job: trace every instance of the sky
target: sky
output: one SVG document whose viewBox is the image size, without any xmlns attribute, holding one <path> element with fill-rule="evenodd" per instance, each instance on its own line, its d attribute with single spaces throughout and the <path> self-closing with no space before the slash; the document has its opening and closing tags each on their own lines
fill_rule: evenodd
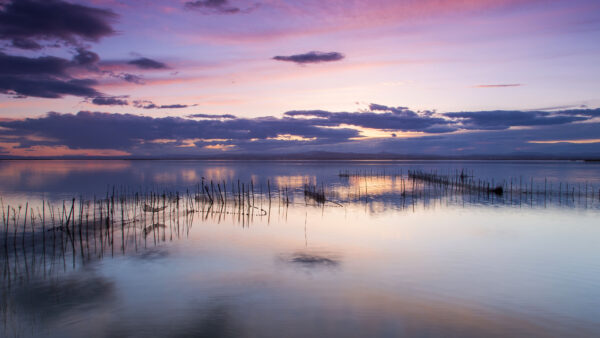
<svg viewBox="0 0 600 338">
<path fill-rule="evenodd" d="M 447 156 L 495 155 L 600 157 L 600 2 L 596 0 L 263 0 L 133 1 L 105 0 L 0 0 L 0 157 L 59 157 L 63 156 L 158 157 L 251 154 L 287 154 L 313 152 Z"/>
</svg>

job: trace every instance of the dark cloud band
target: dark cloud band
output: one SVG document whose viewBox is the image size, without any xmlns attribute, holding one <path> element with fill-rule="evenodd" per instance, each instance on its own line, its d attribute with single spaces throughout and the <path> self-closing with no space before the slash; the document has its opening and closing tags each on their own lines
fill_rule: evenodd
<svg viewBox="0 0 600 338">
<path fill-rule="evenodd" d="M 0 7 L 0 39 L 11 40 L 13 47 L 33 50 L 42 48 L 38 41 L 61 41 L 72 44 L 77 44 L 79 40 L 96 41 L 103 37 L 114 34 L 111 24 L 117 17 L 114 11 L 90 7 L 58 0 L 13 0 Z"/>
<path fill-rule="evenodd" d="M 91 102 L 96 105 L 121 106 L 128 105 L 128 101 L 121 97 L 95 97 L 97 98 L 93 98 Z"/>
<path fill-rule="evenodd" d="M 507 129 L 511 127 L 526 127 L 550 125 L 559 125 L 589 120 L 593 117 L 600 116 L 600 109 L 592 110 L 588 109 L 580 110 L 567 110 L 550 112 L 546 111 L 489 111 L 467 112 L 455 112 L 445 113 L 444 115 L 457 121 L 462 129 L 479 130 L 500 130 Z"/>
<path fill-rule="evenodd" d="M 276 56 L 272 59 L 279 61 L 293 62 L 299 64 L 317 63 L 326 62 L 339 61 L 343 59 L 344 55 L 338 52 L 325 52 L 311 51 L 311 52 L 286 56 Z"/>
<path fill-rule="evenodd" d="M 141 58 L 135 59 L 128 62 L 128 64 L 133 65 L 141 69 L 168 69 L 167 65 L 161 62 L 151 59 L 143 57 Z"/>
<path fill-rule="evenodd" d="M 172 117 L 153 118 L 145 116 L 81 111 L 76 114 L 49 113 L 44 117 L 0 121 L 3 132 L 0 141 L 19 143 L 21 148 L 35 145 L 66 146 L 72 149 L 110 149 L 126 151 L 135 155 L 154 154 L 172 155 L 185 151 L 188 155 L 222 147 L 244 152 L 319 151 L 371 151 L 415 152 L 445 154 L 449 152 L 494 153 L 504 153 L 518 149 L 551 149 L 552 145 L 545 141 L 556 139 L 598 139 L 600 124 L 592 120 L 600 116 L 600 109 L 579 109 L 548 112 L 544 111 L 491 111 L 447 113 L 443 114 L 430 111 L 412 111 L 405 107 L 390 107 L 373 103 L 368 111 L 354 112 L 330 112 L 322 110 L 286 112 L 281 118 L 271 117 L 241 118 L 229 115 L 192 114 L 188 118 Z M 422 137 L 363 138 L 360 128 L 371 128 L 396 134 L 403 132 L 420 132 Z M 101 96 L 94 99 L 96 104 L 118 104 L 126 102 L 123 97 L 107 97 Z M 578 145 L 569 143 L 557 145 L 565 149 L 578 146 L 591 149 L 595 144 Z"/>
<path fill-rule="evenodd" d="M 96 97 L 102 95 L 93 87 L 97 85 L 96 79 L 105 74 L 96 66 L 100 59 L 97 54 L 82 47 L 84 42 L 95 41 L 115 33 L 112 25 L 117 16 L 113 11 L 81 5 L 60 0 L 9 0 L 0 3 L 0 40 L 10 41 L 12 47 L 32 51 L 39 51 L 48 46 L 56 47 L 67 46 L 74 49 L 74 55 L 71 60 L 52 56 L 30 57 L 10 55 L 0 51 L 0 93 L 22 97 L 60 98 L 66 95 L 85 97 Z M 74 75 L 79 72 L 87 73 L 86 77 Z M 95 73 L 94 78 L 87 78 Z"/>
<path fill-rule="evenodd" d="M 87 66 L 96 59 L 97 55 L 91 52 L 80 50 L 73 60 L 69 60 L 51 56 L 45 56 L 36 58 L 8 55 L 0 52 L 0 93 L 47 98 L 59 98 L 65 95 L 71 95 L 85 97 L 97 96 L 101 94 L 93 88 L 98 83 L 94 80 L 73 78 L 69 73 L 73 68 Z"/>
<path fill-rule="evenodd" d="M 195 106 L 196 105 L 178 104 L 158 105 L 152 102 L 153 101 L 141 100 L 135 100 L 137 101 L 133 101 L 133 105 L 137 108 L 146 109 L 177 109 L 186 108 L 191 106 Z"/>
<path fill-rule="evenodd" d="M 231 5 L 228 0 L 199 0 L 195 1 L 189 1 L 185 3 L 185 7 L 193 10 L 197 10 L 204 14 L 230 14 L 249 13 L 260 7 L 260 3 L 256 3 L 246 8 L 242 8 Z"/>
<path fill-rule="evenodd" d="M 193 114 L 186 116 L 189 118 L 193 118 L 212 119 L 234 119 L 238 118 L 234 115 L 230 114 Z"/>
</svg>

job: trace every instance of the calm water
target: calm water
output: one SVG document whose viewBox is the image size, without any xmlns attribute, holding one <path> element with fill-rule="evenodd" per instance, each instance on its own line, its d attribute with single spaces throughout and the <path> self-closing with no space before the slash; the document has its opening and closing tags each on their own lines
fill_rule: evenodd
<svg viewBox="0 0 600 338">
<path fill-rule="evenodd" d="M 0 336 L 101 337 L 192 336 L 207 337 L 396 337 L 400 336 L 441 337 L 581 337 L 600 336 L 600 164 L 573 162 L 208 162 L 184 161 L 0 161 L 0 191 L 3 209 L 28 205 L 34 216 L 25 227 L 2 229 Z M 453 176 L 460 172 L 505 187 L 502 195 L 430 185 L 408 179 L 408 169 Z M 213 180 L 209 193 L 216 200 L 215 184 L 225 182 L 225 203 L 208 203 L 201 185 Z M 305 183 L 324 189 L 328 201 L 322 204 L 303 197 Z M 51 229 L 50 212 L 57 223 L 68 218 L 73 204 L 75 227 Z M 238 201 L 237 180 L 255 192 Z M 111 222 L 91 219 L 101 209 L 104 217 L 114 201 Z M 144 212 L 144 203 L 160 212 Z M 41 230 L 41 214 L 48 222 Z M 358 175 L 338 176 L 343 171 Z M 121 222 L 121 216 L 134 222 Z"/>
</svg>

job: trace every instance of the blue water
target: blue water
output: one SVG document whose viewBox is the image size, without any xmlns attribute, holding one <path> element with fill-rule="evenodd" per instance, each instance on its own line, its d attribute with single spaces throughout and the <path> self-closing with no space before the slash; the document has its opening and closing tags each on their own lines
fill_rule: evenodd
<svg viewBox="0 0 600 338">
<path fill-rule="evenodd" d="M 0 186 L 3 208 L 27 204 L 37 211 L 45 200 L 44 214 L 52 207 L 59 219 L 63 199 L 68 213 L 72 197 L 86 201 L 103 198 L 116 192 L 118 196 L 176 191 L 194 202 L 172 202 L 160 213 L 144 213 L 140 207 L 125 207 L 124 212 L 140 220 L 130 224 L 121 224 L 117 197 L 117 221 L 109 226 L 90 227 L 85 221 L 85 203 L 80 217 L 83 231 L 79 240 L 76 226 L 72 236 L 63 231 L 40 231 L 39 213 L 34 211 L 34 236 L 21 230 L 2 234 L 1 334 L 6 336 L 93 337 L 199 336 L 204 337 L 372 337 L 448 337 L 581 337 L 600 336 L 600 199 L 600 164 L 577 162 L 415 162 L 209 162 L 187 161 L 0 161 Z M 412 184 L 406 173 L 418 169 L 445 175 L 463 171 L 482 180 L 513 184 L 514 193 L 499 196 L 478 191 L 460 191 Z M 255 207 L 240 210 L 233 193 L 223 206 L 193 199 L 201 182 L 224 182 L 230 190 L 238 181 L 255 186 Z M 302 190 L 306 183 L 324 187 L 329 201 L 323 205 L 304 198 Z M 531 187 L 532 178 L 535 194 L 516 193 L 517 182 Z M 341 171 L 361 174 L 350 178 L 338 177 Z M 565 191 L 568 182 L 570 194 L 557 195 L 557 184 Z M 162 224 L 145 233 L 149 224 Z M 273 192 L 268 200 L 267 181 Z"/>
</svg>

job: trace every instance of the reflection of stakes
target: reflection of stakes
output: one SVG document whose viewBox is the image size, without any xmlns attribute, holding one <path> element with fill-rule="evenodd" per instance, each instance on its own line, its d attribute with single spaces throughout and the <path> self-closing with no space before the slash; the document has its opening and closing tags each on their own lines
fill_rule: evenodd
<svg viewBox="0 0 600 338">
<path fill-rule="evenodd" d="M 270 180 L 267 180 L 268 191 L 269 205 L 271 204 L 271 191 Z"/>
<path fill-rule="evenodd" d="M 261 184 L 256 190 L 253 179 L 245 184 L 238 180 L 237 191 L 233 179 L 229 188 L 226 181 L 199 186 L 195 192 L 157 191 L 133 192 L 123 188 L 115 189 L 103 199 L 87 201 L 81 197 L 53 205 L 48 201 L 42 201 L 42 209 L 29 201 L 24 202 L 26 208 L 0 205 L 3 212 L 3 222 L 0 231 L 5 238 L 0 240 L 4 247 L 3 253 L 13 262 L 12 244 L 18 254 L 14 254 L 16 267 L 14 276 L 33 273 L 41 264 L 70 261 L 93 259 L 92 255 L 102 258 L 106 249 L 123 255 L 133 247 L 137 248 L 152 233 L 155 245 L 185 234 L 179 226 L 180 217 L 185 217 L 185 230 L 188 234 L 195 212 L 207 213 L 200 219 L 222 222 L 229 218 L 236 219 L 245 227 L 260 217 L 268 216 L 266 221 L 270 223 L 270 214 L 273 197 L 278 199 L 281 219 L 287 218 L 289 205 L 294 203 L 301 192 L 306 197 L 302 205 L 308 206 L 307 200 L 313 201 L 320 206 L 326 206 L 328 202 L 342 207 L 340 203 L 330 200 L 335 194 L 335 189 L 328 195 L 328 185 L 305 185 L 303 190 L 284 186 L 272 187 L 278 190 L 273 191 L 269 179 L 265 192 Z M 531 207 L 554 203 L 567 206 L 596 207 L 600 197 L 600 191 L 588 182 L 579 184 L 553 183 L 547 179 L 536 184 L 529 178 L 519 182 L 513 179 L 507 180 L 495 185 L 493 181 L 477 180 L 463 172 L 455 174 L 441 175 L 430 173 L 439 177 L 447 177 L 446 183 L 419 179 L 411 174 L 412 191 L 408 192 L 407 182 L 402 177 L 394 179 L 400 190 L 395 189 L 392 195 L 379 198 L 377 184 L 359 178 L 353 188 L 362 190 L 363 194 L 353 195 L 350 187 L 348 203 L 379 203 L 401 205 L 403 209 L 411 204 L 415 207 L 421 199 L 425 207 L 436 206 L 443 200 L 452 203 L 488 203 L 514 205 L 517 197 Z M 503 195 L 495 194 L 491 188 L 503 187 Z M 263 199 L 269 198 L 269 206 L 262 207 Z M 117 237 L 121 236 L 120 249 L 113 246 L 120 245 Z M 141 234 L 137 236 L 138 226 Z M 25 256 L 27 266 L 23 265 Z M 118 240 L 113 244 L 115 235 Z"/>
<path fill-rule="evenodd" d="M 493 182 L 480 181 L 476 183 L 471 177 L 462 170 L 460 174 L 452 175 L 440 175 L 436 173 L 429 173 L 421 171 L 408 171 L 408 177 L 413 179 L 413 181 L 418 180 L 423 182 L 432 184 L 434 186 L 448 186 L 453 189 L 455 194 L 462 193 L 469 191 L 482 191 L 491 194 L 502 196 L 504 192 L 503 186 L 496 186 Z"/>
<path fill-rule="evenodd" d="M 162 229 L 166 228 L 165 224 L 157 223 L 155 223 L 144 228 L 143 232 L 144 236 L 146 236 L 152 232 L 153 232 L 154 234 L 155 230 L 162 228 Z"/>
<path fill-rule="evenodd" d="M 314 200 L 318 205 L 322 205 L 324 206 L 327 202 L 335 204 L 338 206 L 343 206 L 342 204 L 331 200 L 326 198 L 325 189 L 322 184 L 319 190 L 316 185 L 311 186 L 305 183 L 303 192 L 306 199 Z M 306 205 L 306 200 L 305 203 Z"/>
<path fill-rule="evenodd" d="M 427 203 L 434 198 L 438 199 L 443 197 L 450 201 L 457 201 L 462 196 L 463 203 L 482 203 L 520 205 L 524 202 L 530 207 L 538 206 L 547 207 L 549 203 L 565 204 L 569 206 L 577 205 L 584 208 L 595 207 L 596 201 L 600 201 L 600 190 L 587 182 L 576 184 L 567 183 L 566 188 L 564 183 L 558 182 L 554 185 L 552 181 L 545 177 L 537 183 L 531 177 L 525 180 L 521 177 L 518 182 L 512 178 L 495 182 L 494 180 L 475 179 L 471 171 L 465 169 L 438 175 L 438 171 L 426 172 L 417 170 L 408 172 L 408 178 L 412 182 L 405 182 L 404 177 L 400 176 L 400 197 L 404 206 L 406 202 L 413 203 L 421 199 Z M 373 195 L 372 190 L 361 178 L 370 176 L 366 173 L 352 183 L 348 182 L 347 201 L 364 202 L 388 200 L 383 193 L 379 198 L 377 194 Z M 355 176 L 341 172 L 340 178 L 356 177 Z M 317 201 L 318 197 L 309 199 Z M 412 188 L 405 183 L 412 184 Z M 405 201 L 409 198 L 413 201 Z M 424 174 L 420 178 L 419 174 Z"/>
</svg>

